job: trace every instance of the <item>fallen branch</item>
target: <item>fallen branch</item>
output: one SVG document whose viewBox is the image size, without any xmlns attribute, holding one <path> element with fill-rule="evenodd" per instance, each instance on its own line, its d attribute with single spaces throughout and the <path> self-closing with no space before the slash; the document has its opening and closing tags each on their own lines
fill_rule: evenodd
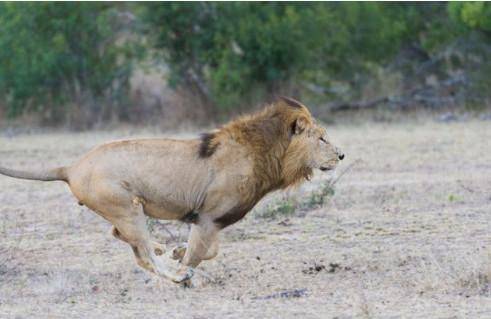
<svg viewBox="0 0 491 319">
<path fill-rule="evenodd" d="M 439 82 L 437 86 L 431 85 L 425 85 L 414 88 L 400 95 L 394 96 L 386 96 L 380 97 L 367 101 L 356 101 L 335 103 L 327 107 L 327 110 L 332 112 L 354 110 L 369 109 L 374 108 L 383 103 L 389 103 L 394 106 L 400 107 L 415 102 L 423 103 L 429 105 L 440 104 L 444 102 L 447 103 L 455 98 L 452 96 L 447 97 L 446 91 L 455 89 L 456 87 L 468 84 L 468 79 L 464 76 L 458 75 Z"/>
<path fill-rule="evenodd" d="M 329 182 L 329 185 L 332 187 L 349 171 L 357 164 L 362 162 L 362 160 L 360 159 L 358 159 L 348 165 L 348 166 L 339 174 L 334 179 Z"/>
<path fill-rule="evenodd" d="M 476 192 L 471 188 L 465 185 L 464 184 L 461 180 L 458 180 L 457 183 L 465 190 L 471 193 L 472 193 Z"/>
<path fill-rule="evenodd" d="M 365 101 L 346 102 L 342 102 L 337 104 L 330 107 L 329 108 L 330 111 L 340 111 L 353 110 L 366 109 L 375 107 L 379 104 L 389 102 L 390 98 L 386 96 L 387 97 L 382 97 L 369 101 L 363 102 Z"/>
</svg>

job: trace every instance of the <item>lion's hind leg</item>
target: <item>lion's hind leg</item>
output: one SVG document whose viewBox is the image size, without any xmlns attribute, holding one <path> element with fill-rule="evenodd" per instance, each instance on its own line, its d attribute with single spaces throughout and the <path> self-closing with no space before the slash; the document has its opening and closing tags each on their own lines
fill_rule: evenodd
<svg viewBox="0 0 491 319">
<path fill-rule="evenodd" d="M 162 244 L 155 241 L 152 241 L 152 244 L 154 248 L 154 251 L 157 256 L 161 256 L 162 255 L 166 252 L 166 248 L 165 245 Z M 129 243 L 127 239 L 122 236 L 118 229 L 114 226 L 112 226 L 110 233 L 116 238 L 124 242 Z"/>
<path fill-rule="evenodd" d="M 132 202 L 131 207 L 123 208 L 118 208 L 116 214 L 117 218 L 111 218 L 110 221 L 114 224 L 113 233 L 116 238 L 120 239 L 128 243 L 132 248 L 136 258 L 138 265 L 158 275 L 169 279 L 175 282 L 181 282 L 190 278 L 193 273 L 178 274 L 170 267 L 164 263 L 163 259 L 157 257 L 155 246 L 155 242 L 150 239 L 150 235 L 146 225 L 146 220 L 141 203 Z"/>
</svg>

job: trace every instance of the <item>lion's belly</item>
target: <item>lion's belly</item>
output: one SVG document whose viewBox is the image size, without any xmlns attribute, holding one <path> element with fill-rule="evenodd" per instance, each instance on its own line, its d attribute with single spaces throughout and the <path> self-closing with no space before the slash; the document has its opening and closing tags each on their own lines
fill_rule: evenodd
<svg viewBox="0 0 491 319">
<path fill-rule="evenodd" d="M 183 178 L 181 183 L 171 178 L 166 178 L 166 189 L 157 187 L 148 180 L 141 188 L 141 192 L 144 202 L 144 211 L 146 215 L 160 219 L 181 219 L 187 214 L 192 211 L 198 211 L 203 204 L 205 198 L 207 182 L 195 180 L 191 177 Z"/>
<path fill-rule="evenodd" d="M 168 202 L 160 203 L 145 202 L 143 206 L 144 210 L 144 213 L 148 216 L 159 219 L 174 220 L 181 219 L 189 210 L 184 205 L 174 204 Z"/>
</svg>

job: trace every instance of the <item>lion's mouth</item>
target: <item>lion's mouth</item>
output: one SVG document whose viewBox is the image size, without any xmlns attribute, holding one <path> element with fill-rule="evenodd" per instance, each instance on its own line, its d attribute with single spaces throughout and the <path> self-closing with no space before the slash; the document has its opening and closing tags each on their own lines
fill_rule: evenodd
<svg viewBox="0 0 491 319">
<path fill-rule="evenodd" d="M 319 168 L 320 170 L 325 172 L 326 171 L 330 171 L 335 169 L 337 165 L 337 162 L 326 162 L 322 164 L 321 164 Z"/>
</svg>

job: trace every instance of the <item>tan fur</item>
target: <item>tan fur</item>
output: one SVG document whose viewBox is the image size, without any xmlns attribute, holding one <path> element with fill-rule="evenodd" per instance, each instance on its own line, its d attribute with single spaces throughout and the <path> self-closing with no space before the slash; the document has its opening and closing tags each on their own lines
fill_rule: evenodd
<svg viewBox="0 0 491 319">
<path fill-rule="evenodd" d="M 97 147 L 72 166 L 35 174 L 9 170 L 0 167 L 0 173 L 16 177 L 45 180 L 65 180 L 80 203 L 87 206 L 113 224 L 113 236 L 131 245 L 139 265 L 157 274 L 178 282 L 189 280 L 193 274 L 193 270 L 201 261 L 215 257 L 218 251 L 218 231 L 242 218 L 268 192 L 300 183 L 311 176 L 314 169 L 333 169 L 341 157 L 340 152 L 328 142 L 324 128 L 316 124 L 308 109 L 299 102 L 283 97 L 258 113 L 240 118 L 205 136 L 201 139 L 187 140 L 153 139 L 114 142 Z M 181 246 L 173 252 L 174 258 L 182 260 L 179 271 L 172 271 L 160 256 L 166 250 L 163 246 L 152 241 L 145 224 L 145 215 L 161 219 L 178 219 L 193 223 L 187 247 Z"/>
</svg>

